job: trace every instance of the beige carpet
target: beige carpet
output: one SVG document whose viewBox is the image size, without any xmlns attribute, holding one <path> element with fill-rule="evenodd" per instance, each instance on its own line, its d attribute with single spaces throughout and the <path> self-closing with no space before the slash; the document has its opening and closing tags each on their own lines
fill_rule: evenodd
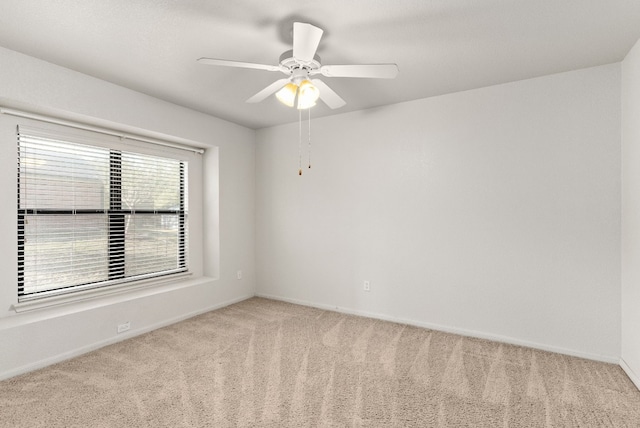
<svg viewBox="0 0 640 428">
<path fill-rule="evenodd" d="M 5 427 L 376 427 L 640 427 L 640 394 L 618 366 L 545 352 L 267 300 L 255 298 L 99 350 L 69 361 L 0 383 L 0 426 Z"/>
</svg>

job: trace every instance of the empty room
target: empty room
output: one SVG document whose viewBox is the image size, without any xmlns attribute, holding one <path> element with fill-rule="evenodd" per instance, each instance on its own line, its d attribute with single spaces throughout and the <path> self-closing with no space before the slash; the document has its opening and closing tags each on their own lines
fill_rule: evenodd
<svg viewBox="0 0 640 428">
<path fill-rule="evenodd" d="M 358 1 L 160 0 L 0 0 L 0 196 L 7 209 L 0 214 L 0 427 L 639 427 L 640 419 L 640 2 L 633 0 L 362 0 Z"/>
</svg>

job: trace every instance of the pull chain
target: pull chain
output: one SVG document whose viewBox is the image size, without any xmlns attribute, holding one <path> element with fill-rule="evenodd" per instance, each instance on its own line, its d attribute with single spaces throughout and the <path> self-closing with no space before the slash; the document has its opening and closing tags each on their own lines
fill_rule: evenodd
<svg viewBox="0 0 640 428">
<path fill-rule="evenodd" d="M 302 175 L 301 162 L 301 149 L 302 131 L 302 127 L 301 120 L 302 122 L 301 115 L 301 110 L 298 110 L 299 114 L 299 173 L 300 177 Z"/>
<path fill-rule="evenodd" d="M 308 111 L 308 162 L 308 167 L 310 170 L 311 166 L 311 108 L 309 108 Z"/>
</svg>

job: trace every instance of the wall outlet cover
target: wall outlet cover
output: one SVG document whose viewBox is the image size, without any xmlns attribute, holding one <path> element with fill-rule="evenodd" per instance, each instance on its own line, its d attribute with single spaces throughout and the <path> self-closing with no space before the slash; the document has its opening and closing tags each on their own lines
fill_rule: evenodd
<svg viewBox="0 0 640 428">
<path fill-rule="evenodd" d="M 117 333 L 121 333 L 126 331 L 130 329 L 131 327 L 131 322 L 125 322 L 127 323 L 119 324 L 117 327 Z"/>
</svg>

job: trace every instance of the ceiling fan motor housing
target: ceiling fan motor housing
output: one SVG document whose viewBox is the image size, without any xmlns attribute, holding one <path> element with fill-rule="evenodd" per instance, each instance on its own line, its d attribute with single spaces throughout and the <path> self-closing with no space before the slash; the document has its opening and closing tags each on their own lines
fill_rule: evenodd
<svg viewBox="0 0 640 428">
<path fill-rule="evenodd" d="M 308 77 L 311 72 L 317 71 L 321 68 L 320 57 L 314 54 L 314 58 L 308 62 L 303 62 L 294 58 L 293 55 L 293 50 L 289 50 L 280 55 L 279 62 L 284 68 L 288 69 L 291 76 L 291 80 L 297 84 Z"/>
</svg>

